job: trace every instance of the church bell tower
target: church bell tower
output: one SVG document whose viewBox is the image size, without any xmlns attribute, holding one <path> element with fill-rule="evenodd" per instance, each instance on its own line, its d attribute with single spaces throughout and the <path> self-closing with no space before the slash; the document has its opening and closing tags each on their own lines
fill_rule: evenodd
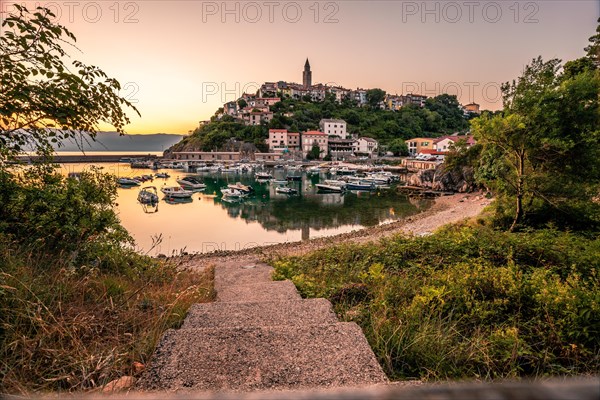
<svg viewBox="0 0 600 400">
<path fill-rule="evenodd" d="M 310 88 L 312 85 L 312 74 L 308 58 L 307 57 L 305 64 L 303 74 L 303 87 L 306 88 Z"/>
</svg>

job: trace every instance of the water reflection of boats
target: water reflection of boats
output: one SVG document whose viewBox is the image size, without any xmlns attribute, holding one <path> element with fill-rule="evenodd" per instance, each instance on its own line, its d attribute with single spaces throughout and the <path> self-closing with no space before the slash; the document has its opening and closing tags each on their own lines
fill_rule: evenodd
<svg viewBox="0 0 600 400">
<path fill-rule="evenodd" d="M 243 198 L 239 197 L 235 197 L 237 198 L 223 196 L 221 199 L 221 201 L 226 203 L 233 204 L 237 204 L 241 202 Z"/>
<path fill-rule="evenodd" d="M 148 186 L 141 189 L 138 194 L 137 200 L 142 204 L 153 204 L 158 203 L 159 199 L 156 187 L 152 186 Z"/>
<path fill-rule="evenodd" d="M 168 198 L 172 198 L 181 199 L 191 198 L 194 192 L 190 190 L 186 190 L 179 186 L 166 186 L 161 188 L 161 190 Z"/>
<path fill-rule="evenodd" d="M 177 204 L 185 204 L 190 203 L 193 201 L 192 197 L 181 198 L 171 197 L 165 197 L 163 200 L 168 204 L 174 205 Z"/>
<path fill-rule="evenodd" d="M 192 176 L 188 176 L 178 179 L 177 180 L 177 181 L 180 185 L 186 189 L 198 190 L 202 190 L 206 188 L 206 184 L 204 184 L 204 182 L 197 178 Z"/>
</svg>

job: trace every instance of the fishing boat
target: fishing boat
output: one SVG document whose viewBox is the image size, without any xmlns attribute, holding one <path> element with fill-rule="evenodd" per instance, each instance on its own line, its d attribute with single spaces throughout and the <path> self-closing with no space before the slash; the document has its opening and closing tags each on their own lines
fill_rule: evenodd
<svg viewBox="0 0 600 400">
<path fill-rule="evenodd" d="M 193 191 L 189 190 L 187 190 L 179 186 L 166 186 L 161 188 L 161 192 L 162 192 L 169 198 L 191 198 L 191 197 L 194 193 Z"/>
<path fill-rule="evenodd" d="M 148 186 L 143 188 L 142 188 L 138 194 L 137 201 L 143 204 L 153 204 L 158 203 L 159 199 L 156 187 L 152 186 Z"/>
<path fill-rule="evenodd" d="M 187 176 L 179 179 L 177 179 L 177 181 L 180 185 L 186 189 L 199 190 L 205 189 L 206 185 L 199 179 L 191 176 Z"/>
<path fill-rule="evenodd" d="M 275 188 L 275 192 L 281 194 L 292 195 L 297 193 L 297 190 L 289 187 L 285 187 L 277 187 Z"/>
</svg>

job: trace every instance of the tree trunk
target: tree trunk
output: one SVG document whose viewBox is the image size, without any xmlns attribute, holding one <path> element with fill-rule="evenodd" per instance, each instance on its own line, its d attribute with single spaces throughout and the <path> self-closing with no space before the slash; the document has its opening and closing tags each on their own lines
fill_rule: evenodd
<svg viewBox="0 0 600 400">
<path fill-rule="evenodd" d="M 509 232 L 513 232 L 518 224 L 521 220 L 523 215 L 523 206 L 522 202 L 523 198 L 524 174 L 524 151 L 520 151 L 517 155 L 518 159 L 517 173 L 516 194 L 516 207 L 515 216 L 510 228 L 509 227 Z"/>
<path fill-rule="evenodd" d="M 516 197 L 516 209 L 515 216 L 510 228 L 509 227 L 509 232 L 513 232 L 515 228 L 520 221 L 523 215 L 522 202 L 523 195 L 519 192 Z"/>
</svg>

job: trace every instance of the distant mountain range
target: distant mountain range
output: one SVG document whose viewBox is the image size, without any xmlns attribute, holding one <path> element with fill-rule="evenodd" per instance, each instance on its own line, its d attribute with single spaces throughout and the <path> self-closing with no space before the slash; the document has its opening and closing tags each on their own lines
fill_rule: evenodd
<svg viewBox="0 0 600 400">
<path fill-rule="evenodd" d="M 121 151 L 125 152 L 130 151 L 141 151 L 156 152 L 163 151 L 182 140 L 183 135 L 167 134 L 163 133 L 151 134 L 129 135 L 120 136 L 117 132 L 98 132 L 95 141 L 88 140 L 81 143 L 73 140 L 65 141 L 59 146 L 55 146 L 55 150 L 60 151 Z"/>
</svg>

